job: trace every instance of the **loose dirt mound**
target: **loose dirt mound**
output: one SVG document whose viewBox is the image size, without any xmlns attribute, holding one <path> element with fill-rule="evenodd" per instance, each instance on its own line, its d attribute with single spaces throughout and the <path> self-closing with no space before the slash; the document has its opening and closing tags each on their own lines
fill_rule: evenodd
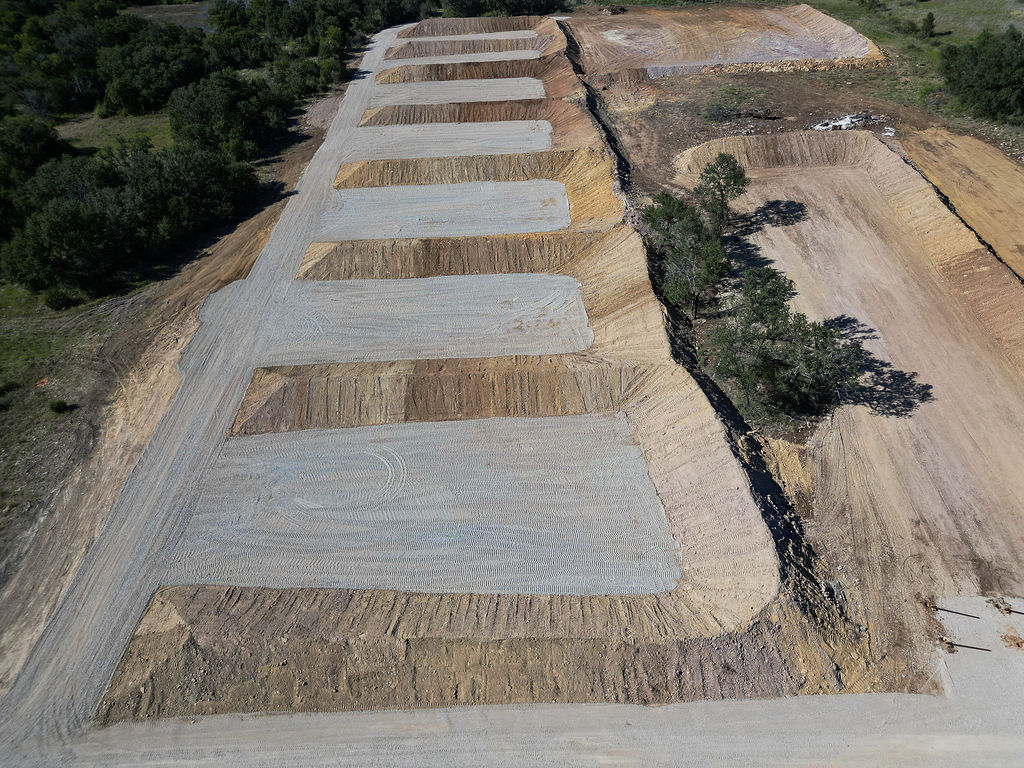
<svg viewBox="0 0 1024 768">
<path fill-rule="evenodd" d="M 376 82 L 383 84 L 406 83 L 410 82 L 500 78 L 535 78 L 543 83 L 546 96 L 551 99 L 559 99 L 582 94 L 583 88 L 564 55 L 556 54 L 537 59 L 515 60 L 509 61 L 406 65 L 382 71 L 377 75 Z"/>
<path fill-rule="evenodd" d="M 551 633 L 550 624 L 566 626 L 572 599 L 531 596 L 515 605 L 498 596 L 463 596 L 455 603 L 441 596 L 365 590 L 286 590 L 207 587 L 164 588 L 155 596 L 147 615 L 164 618 L 141 625 L 97 715 L 102 724 L 130 718 L 266 711 L 325 711 L 538 702 L 626 702 L 652 705 L 699 699 L 766 697 L 841 690 L 842 684 L 832 660 L 801 632 L 793 605 L 780 608 L 776 621 L 762 620 L 742 634 L 724 634 L 712 640 L 632 638 L 630 628 L 641 617 L 654 618 L 643 605 L 596 598 L 584 607 L 592 635 L 570 640 L 516 638 L 514 628 L 541 621 L 540 634 L 564 634 L 563 628 Z M 453 612 L 461 624 L 486 616 L 506 640 L 452 639 L 436 632 L 452 618 Z"/>
<path fill-rule="evenodd" d="M 992 146 L 973 138 L 954 135 L 937 128 L 912 135 L 903 145 L 912 160 L 949 200 L 961 217 L 987 242 L 1018 277 L 1024 278 L 1024 231 L 1019 218 L 1024 208 L 1024 170 Z"/>
<path fill-rule="evenodd" d="M 530 30 L 549 20 L 539 16 L 514 16 L 510 17 L 450 18 L 434 18 L 423 20 L 409 28 L 398 33 L 398 38 L 406 38 L 498 33 Z"/>
<path fill-rule="evenodd" d="M 578 104 L 560 99 L 539 99 L 535 100 L 391 106 L 371 108 L 364 113 L 360 126 L 375 126 L 537 120 L 547 121 L 552 126 L 551 137 L 553 149 L 564 149 L 581 146 L 603 147 L 603 141 L 597 132 L 590 114 Z"/>
<path fill-rule="evenodd" d="M 806 5 L 776 8 L 740 5 L 713 5 L 679 10 L 633 9 L 627 14 L 612 16 L 574 16 L 567 22 L 580 46 L 583 66 L 588 74 L 645 68 L 654 76 L 694 72 L 708 68 L 743 69 L 813 68 L 821 64 L 831 67 L 852 63 L 865 64 L 881 61 L 884 57 L 875 45 L 848 26 Z"/>
<path fill-rule="evenodd" d="M 549 179 L 565 185 L 572 222 L 571 228 L 577 231 L 589 231 L 610 227 L 620 220 L 624 212 L 624 205 L 616 196 L 609 182 L 614 162 L 608 151 L 585 148 L 571 151 L 448 158 L 425 158 L 405 160 L 378 160 L 347 163 L 340 167 L 334 185 L 336 189 L 409 185 L 454 184 L 487 181 L 524 181 L 536 179 Z"/>
<path fill-rule="evenodd" d="M 580 355 L 405 361 L 376 364 L 333 364 L 257 369 L 233 427 L 232 434 L 255 434 L 306 429 L 341 428 L 413 421 L 442 421 L 502 417 L 538 417 L 618 411 L 642 372 L 636 365 L 589 360 Z"/>
</svg>

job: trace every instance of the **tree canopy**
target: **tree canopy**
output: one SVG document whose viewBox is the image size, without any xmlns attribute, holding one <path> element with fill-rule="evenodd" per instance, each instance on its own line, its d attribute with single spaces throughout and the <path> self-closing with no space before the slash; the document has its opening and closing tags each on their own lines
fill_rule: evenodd
<svg viewBox="0 0 1024 768">
<path fill-rule="evenodd" d="M 1016 27 L 1010 25 L 1001 36 L 985 30 L 974 41 L 961 45 L 945 45 L 941 52 L 940 70 L 951 93 L 955 95 L 964 106 L 976 116 L 1015 123 L 1024 123 L 1024 37 Z"/>
</svg>

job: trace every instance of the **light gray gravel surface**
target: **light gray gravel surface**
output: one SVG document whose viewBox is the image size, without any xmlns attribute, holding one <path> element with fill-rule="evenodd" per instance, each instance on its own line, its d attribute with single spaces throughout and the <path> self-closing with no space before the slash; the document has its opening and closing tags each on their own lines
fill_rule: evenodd
<svg viewBox="0 0 1024 768">
<path fill-rule="evenodd" d="M 397 424 L 337 430 L 318 430 L 230 438 L 204 480 L 195 515 L 178 549 L 166 583 L 371 588 L 448 592 L 574 594 L 655 593 L 673 588 L 680 577 L 679 554 L 630 425 L 623 415 L 587 415 L 544 418 L 500 418 L 454 422 Z"/>
<path fill-rule="evenodd" d="M 551 126 L 549 122 L 538 120 L 519 121 L 401 125 L 358 128 L 350 143 L 349 152 L 368 159 L 410 158 L 500 154 L 543 151 L 551 148 Z"/>
<path fill-rule="evenodd" d="M 570 223 L 570 212 L 564 184 L 554 181 L 537 179 L 517 182 L 474 182 L 455 184 L 398 186 L 335 190 L 322 213 L 316 239 L 328 241 L 363 239 L 487 235 L 553 231 L 567 228 Z"/>
<path fill-rule="evenodd" d="M 496 78 L 492 79 L 474 79 L 400 83 L 377 86 L 369 106 L 373 107 L 392 105 L 430 104 L 458 102 L 505 101 L 545 98 L 545 90 L 541 81 L 535 78 Z"/>
<path fill-rule="evenodd" d="M 362 280 L 297 283 L 287 306 L 282 307 L 262 342 L 255 361 L 262 365 L 319 362 L 553 354 L 585 350 L 593 343 L 593 336 L 576 280 L 563 275 L 510 275 L 454 276 L 404 280 Z"/>
</svg>

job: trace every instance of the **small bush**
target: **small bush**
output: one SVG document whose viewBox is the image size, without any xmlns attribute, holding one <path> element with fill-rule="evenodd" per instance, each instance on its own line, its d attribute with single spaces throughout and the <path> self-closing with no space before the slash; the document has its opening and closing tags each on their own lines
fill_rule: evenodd
<svg viewBox="0 0 1024 768">
<path fill-rule="evenodd" d="M 64 286 L 54 286 L 44 290 L 42 296 L 44 303 L 51 309 L 58 311 L 64 310 L 82 303 L 87 297 L 82 291 L 75 289 L 71 289 Z"/>
<path fill-rule="evenodd" d="M 66 414 L 73 408 L 64 399 L 56 399 L 49 402 L 49 409 L 56 414 Z"/>
</svg>

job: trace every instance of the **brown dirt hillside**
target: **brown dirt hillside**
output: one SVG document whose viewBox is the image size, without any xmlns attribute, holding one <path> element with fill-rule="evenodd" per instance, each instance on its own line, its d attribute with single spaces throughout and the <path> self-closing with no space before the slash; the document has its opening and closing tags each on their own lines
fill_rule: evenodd
<svg viewBox="0 0 1024 768">
<path fill-rule="evenodd" d="M 954 135 L 942 129 L 934 128 L 912 135 L 902 143 L 911 160 L 948 199 L 962 218 L 995 250 L 997 254 L 1019 278 L 1024 278 L 1024 228 L 1019 220 L 1024 207 L 1024 170 L 996 148 L 971 137 Z"/>
</svg>

